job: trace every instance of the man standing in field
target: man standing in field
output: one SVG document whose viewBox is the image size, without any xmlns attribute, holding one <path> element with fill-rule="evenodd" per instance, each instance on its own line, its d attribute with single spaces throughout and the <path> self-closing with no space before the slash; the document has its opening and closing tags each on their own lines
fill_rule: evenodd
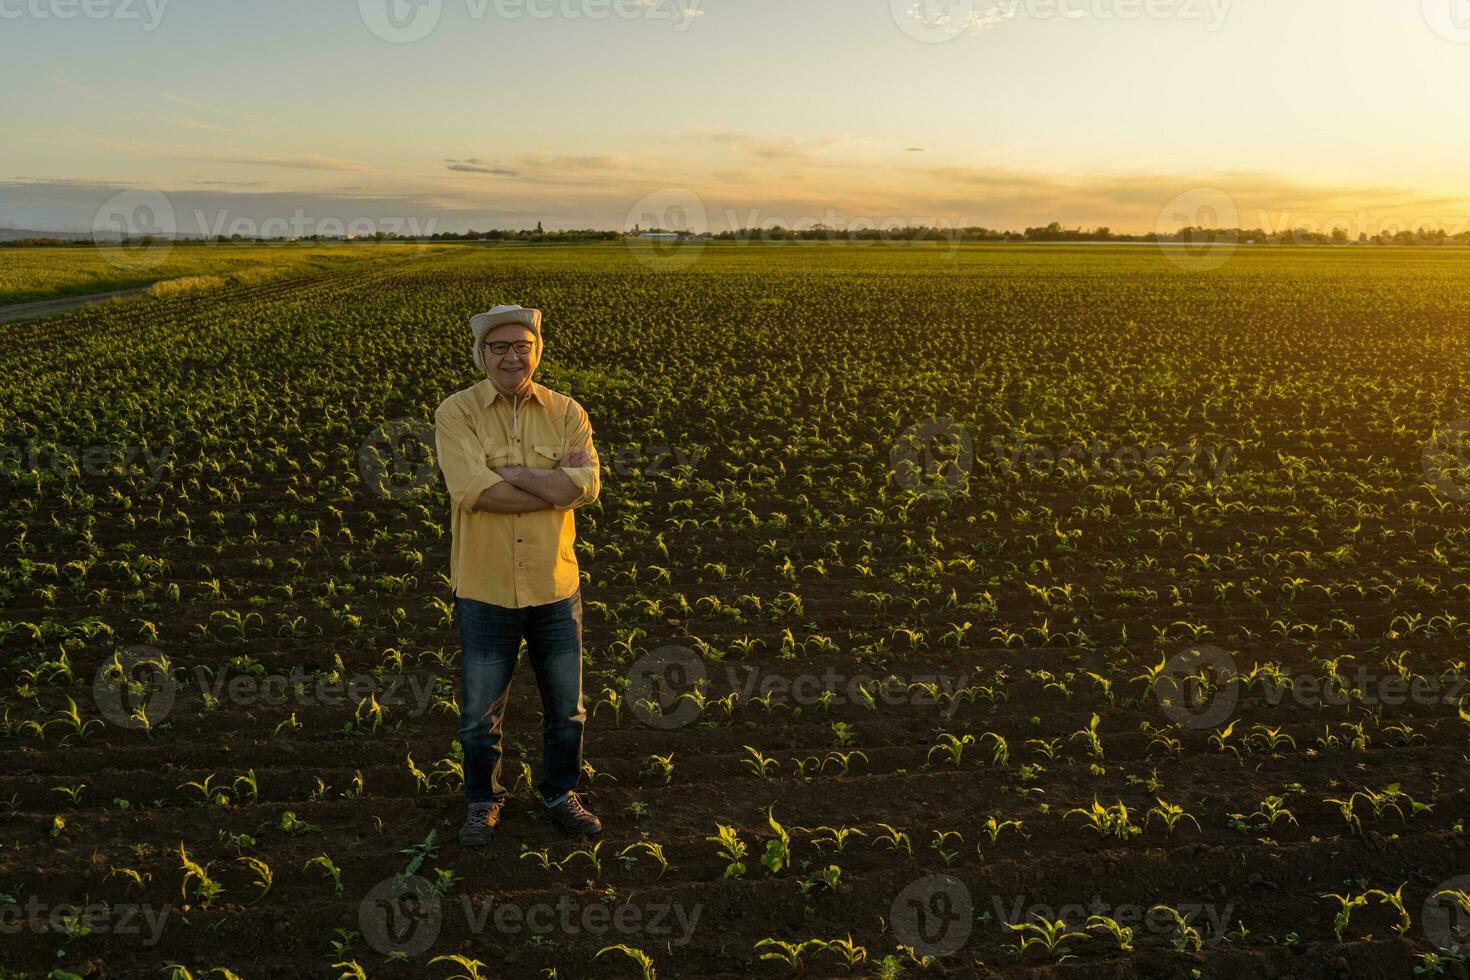
<svg viewBox="0 0 1470 980">
<path fill-rule="evenodd" d="M 507 791 L 501 782 L 503 719 L 511 676 L 524 638 L 543 706 L 543 773 L 536 788 L 556 825 L 565 832 L 583 836 L 601 832 L 601 823 L 580 801 L 575 790 L 581 773 L 585 709 L 582 697 L 582 609 L 572 509 L 595 501 L 600 491 L 599 463 L 587 413 L 577 401 L 531 381 L 543 350 L 540 310 L 514 306 L 500 306 L 471 318 L 475 364 L 487 378 L 446 398 L 436 410 L 436 451 L 451 501 L 451 582 L 462 649 L 459 730 L 469 814 L 458 838 L 465 845 L 483 845 L 491 841 Z"/>
</svg>

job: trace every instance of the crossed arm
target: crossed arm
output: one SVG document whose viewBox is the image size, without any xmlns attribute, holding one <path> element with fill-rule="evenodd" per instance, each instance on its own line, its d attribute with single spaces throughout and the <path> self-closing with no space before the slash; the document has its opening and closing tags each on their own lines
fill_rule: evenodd
<svg viewBox="0 0 1470 980">
<path fill-rule="evenodd" d="M 575 406 L 577 417 L 571 421 L 561 442 L 568 449 L 554 467 L 501 466 L 487 467 L 481 442 L 464 410 L 446 403 L 436 413 L 436 451 L 453 507 L 467 512 L 524 513 L 552 508 L 566 509 L 595 501 L 600 490 L 597 456 L 586 412 Z"/>
<path fill-rule="evenodd" d="M 522 466 L 505 466 L 492 469 L 502 480 L 481 492 L 472 509 L 496 513 L 523 513 L 555 507 L 565 507 L 580 496 L 582 490 L 560 469 L 564 466 L 577 467 L 589 465 L 592 456 L 585 450 L 574 450 L 568 454 L 551 469 L 542 469 Z"/>
</svg>

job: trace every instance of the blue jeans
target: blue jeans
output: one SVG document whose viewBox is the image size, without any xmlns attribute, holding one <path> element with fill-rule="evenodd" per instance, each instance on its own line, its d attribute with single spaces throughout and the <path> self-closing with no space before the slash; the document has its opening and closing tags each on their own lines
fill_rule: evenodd
<svg viewBox="0 0 1470 980">
<path fill-rule="evenodd" d="M 582 609 L 580 589 L 570 597 L 546 604 L 516 609 L 455 596 L 455 612 L 462 646 L 459 738 L 463 753 L 464 787 L 468 802 L 503 802 L 507 794 L 501 782 L 502 752 L 502 724 L 512 675 L 524 636 L 542 702 L 543 774 L 536 788 L 547 806 L 559 804 L 576 788 L 582 769 L 583 736 L 586 713 L 582 696 Z"/>
</svg>

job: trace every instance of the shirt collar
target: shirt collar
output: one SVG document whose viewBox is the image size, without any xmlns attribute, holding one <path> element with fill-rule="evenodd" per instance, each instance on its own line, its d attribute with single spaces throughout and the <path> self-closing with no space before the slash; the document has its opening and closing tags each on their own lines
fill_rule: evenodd
<svg viewBox="0 0 1470 980">
<path fill-rule="evenodd" d="M 501 394 L 490 379 L 486 378 L 480 384 L 483 389 L 480 401 L 484 407 L 489 408 Z M 547 389 L 532 380 L 523 400 L 528 398 L 536 401 L 544 406 L 544 394 Z"/>
</svg>

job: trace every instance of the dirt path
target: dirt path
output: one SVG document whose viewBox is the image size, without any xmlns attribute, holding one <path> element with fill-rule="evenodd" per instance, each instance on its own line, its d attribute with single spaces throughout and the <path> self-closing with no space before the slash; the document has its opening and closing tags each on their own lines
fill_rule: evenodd
<svg viewBox="0 0 1470 980">
<path fill-rule="evenodd" d="M 20 322 L 67 311 L 82 306 L 101 302 L 117 297 L 144 294 L 150 287 L 141 287 L 98 293 L 70 296 L 0 307 L 0 323 Z"/>
</svg>

